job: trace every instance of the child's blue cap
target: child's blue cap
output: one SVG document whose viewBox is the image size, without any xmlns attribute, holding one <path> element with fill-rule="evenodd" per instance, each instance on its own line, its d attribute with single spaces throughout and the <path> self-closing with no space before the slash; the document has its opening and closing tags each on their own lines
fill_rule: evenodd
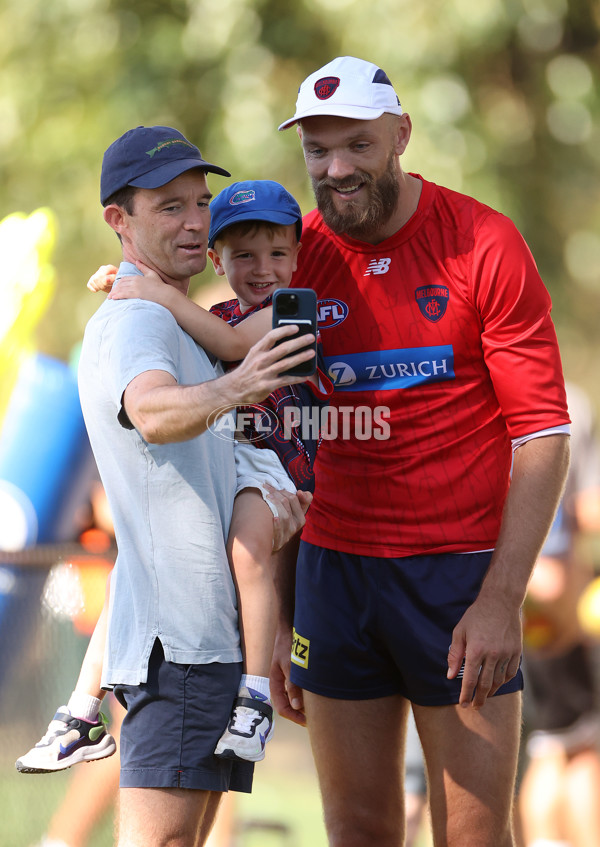
<svg viewBox="0 0 600 847">
<path fill-rule="evenodd" d="M 215 241 L 221 232 L 233 224 L 243 221 L 269 222 L 282 225 L 295 224 L 299 241 L 302 230 L 302 214 L 299 206 L 294 197 L 279 183 L 268 180 L 250 180 L 234 183 L 223 190 L 210 203 L 211 219 L 209 233 L 208 246 L 213 247 Z"/>
</svg>

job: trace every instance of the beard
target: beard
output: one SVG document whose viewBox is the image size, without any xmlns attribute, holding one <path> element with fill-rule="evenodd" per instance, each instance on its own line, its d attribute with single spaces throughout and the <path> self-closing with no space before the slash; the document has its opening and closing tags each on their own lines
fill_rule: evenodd
<svg viewBox="0 0 600 847">
<path fill-rule="evenodd" d="M 396 163 L 396 153 L 391 153 L 384 174 L 377 179 L 368 174 L 357 169 L 351 177 L 338 180 L 328 178 L 320 179 L 312 178 L 312 185 L 318 209 L 328 227 L 337 234 L 346 234 L 353 238 L 365 239 L 377 233 L 389 220 L 396 211 L 400 192 Z M 356 184 L 360 181 L 368 191 L 369 201 L 366 207 L 351 201 L 345 204 L 344 212 L 339 211 L 336 207 L 330 188 L 348 188 Z"/>
</svg>

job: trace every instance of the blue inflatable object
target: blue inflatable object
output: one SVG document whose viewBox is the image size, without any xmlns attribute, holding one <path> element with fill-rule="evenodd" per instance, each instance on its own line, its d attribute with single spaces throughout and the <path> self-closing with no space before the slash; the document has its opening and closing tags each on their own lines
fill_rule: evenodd
<svg viewBox="0 0 600 847">
<path fill-rule="evenodd" d="M 22 365 L 0 432 L 0 550 L 18 550 L 37 544 L 59 543 L 76 540 L 80 530 L 77 519 L 79 509 L 89 498 L 90 484 L 95 467 L 81 411 L 75 373 L 67 364 L 43 355 L 33 355 Z M 0 646 L 0 688 L 14 659 L 20 652 L 30 626 L 38 617 L 40 598 L 48 569 L 23 566 L 0 567 Z"/>
</svg>

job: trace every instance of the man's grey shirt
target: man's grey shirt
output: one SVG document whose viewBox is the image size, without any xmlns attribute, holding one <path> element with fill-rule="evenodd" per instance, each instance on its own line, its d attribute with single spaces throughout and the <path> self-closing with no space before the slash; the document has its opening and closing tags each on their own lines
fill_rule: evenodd
<svg viewBox="0 0 600 847">
<path fill-rule="evenodd" d="M 146 681 L 148 661 L 155 638 L 160 638 L 167 661 L 187 664 L 241 661 L 241 652 L 237 621 L 236 596 L 225 548 L 235 495 L 236 477 L 233 442 L 216 436 L 210 430 L 191 440 L 161 445 L 147 443 L 134 428 L 128 428 L 121 403 L 126 386 L 139 374 L 157 369 L 171 374 L 180 385 L 195 384 L 216 378 L 216 371 L 205 353 L 178 325 L 169 310 L 146 300 L 106 300 L 87 324 L 79 367 L 80 398 L 88 433 L 113 516 L 119 556 L 111 577 L 109 629 L 102 680 L 105 688 L 119 683 L 135 685 Z M 119 275 L 139 273 L 134 265 L 122 263 Z"/>
</svg>

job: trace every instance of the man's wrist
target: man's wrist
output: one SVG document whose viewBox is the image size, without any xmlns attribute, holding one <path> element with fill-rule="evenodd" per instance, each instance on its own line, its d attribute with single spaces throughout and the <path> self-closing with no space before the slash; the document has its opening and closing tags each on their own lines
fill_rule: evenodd
<svg viewBox="0 0 600 847">
<path fill-rule="evenodd" d="M 219 409 L 233 408 L 244 403 L 242 387 L 235 375 L 235 369 L 221 376 L 216 379 L 219 401 Z"/>
</svg>

